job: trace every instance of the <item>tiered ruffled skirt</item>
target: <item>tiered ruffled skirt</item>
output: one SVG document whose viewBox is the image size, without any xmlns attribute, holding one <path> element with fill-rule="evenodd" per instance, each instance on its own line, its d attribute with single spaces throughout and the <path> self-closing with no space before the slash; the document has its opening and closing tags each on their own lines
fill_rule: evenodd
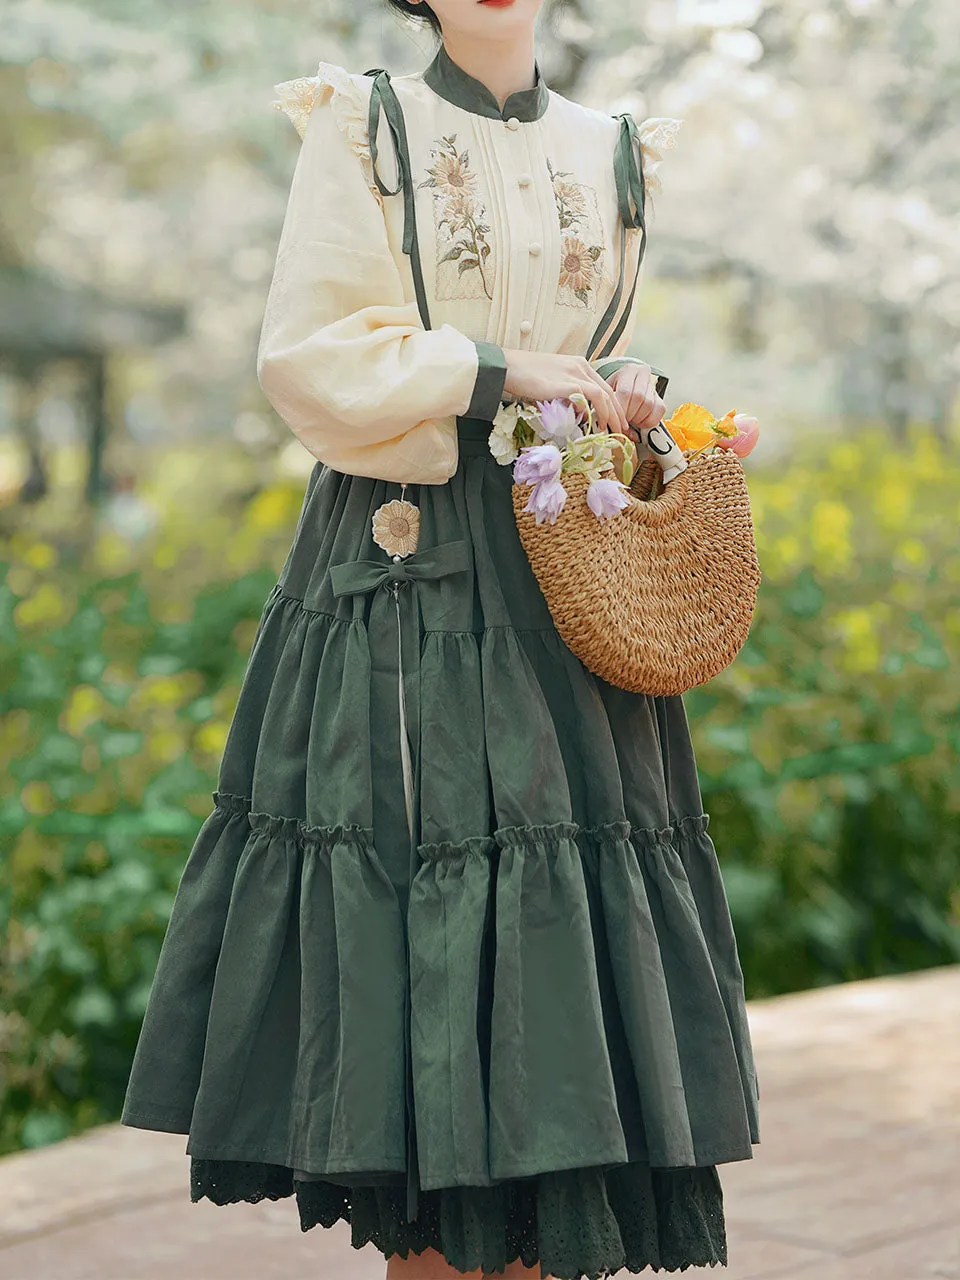
<svg viewBox="0 0 960 1280">
<path fill-rule="evenodd" d="M 592 676 L 560 640 L 518 539 L 510 498 L 511 475 L 487 451 L 488 424 L 460 421 L 460 466 L 447 485 L 407 487 L 421 514 L 418 569 L 398 570 L 372 539 L 371 515 L 399 486 L 314 467 L 285 568 L 265 604 L 223 758 L 214 803 L 183 873 L 134 1062 L 122 1119 L 127 1125 L 189 1134 L 193 1198 L 227 1202 L 296 1195 L 302 1229 L 346 1219 L 356 1248 L 372 1241 L 387 1256 L 437 1248 L 456 1269 L 496 1272 L 517 1258 L 559 1279 L 727 1262 L 719 1163 L 750 1158 L 758 1140 L 758 1095 L 736 943 L 701 796 L 683 700 L 626 693 Z M 416 808 L 412 845 L 400 739 L 402 724 L 414 755 Z"/>
</svg>

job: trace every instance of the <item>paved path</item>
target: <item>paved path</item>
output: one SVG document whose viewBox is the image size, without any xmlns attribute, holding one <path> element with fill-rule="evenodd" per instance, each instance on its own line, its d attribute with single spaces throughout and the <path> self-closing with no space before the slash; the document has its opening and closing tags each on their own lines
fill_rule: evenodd
<svg viewBox="0 0 960 1280">
<path fill-rule="evenodd" d="M 753 1160 L 722 1166 L 731 1265 L 681 1273 L 728 1280 L 960 1280 L 960 965 L 894 978 L 852 983 L 749 1004 L 760 1081 L 762 1141 Z M 184 1137 L 141 1132 L 110 1124 L 54 1146 L 0 1160 L 0 1280 L 378 1280 L 383 1280 L 386 1265 L 374 1246 L 352 1250 L 347 1224 L 301 1233 L 293 1200 L 223 1207 L 189 1203 Z"/>
</svg>

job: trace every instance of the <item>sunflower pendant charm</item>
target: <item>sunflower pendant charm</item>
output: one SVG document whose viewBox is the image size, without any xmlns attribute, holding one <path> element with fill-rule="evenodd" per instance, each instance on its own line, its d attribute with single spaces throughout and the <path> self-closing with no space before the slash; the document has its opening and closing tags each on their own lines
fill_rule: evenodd
<svg viewBox="0 0 960 1280">
<path fill-rule="evenodd" d="M 406 488 L 405 483 L 401 488 L 401 497 L 382 504 L 374 513 L 372 519 L 372 536 L 378 546 L 395 558 L 405 557 L 416 550 L 420 526 L 420 509 L 402 496 Z"/>
</svg>

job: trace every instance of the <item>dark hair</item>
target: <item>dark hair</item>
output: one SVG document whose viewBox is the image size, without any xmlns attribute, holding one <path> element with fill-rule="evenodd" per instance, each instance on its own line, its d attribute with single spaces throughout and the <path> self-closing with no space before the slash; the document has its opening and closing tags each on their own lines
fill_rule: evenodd
<svg viewBox="0 0 960 1280">
<path fill-rule="evenodd" d="M 419 21 L 424 25 L 429 25 L 439 37 L 442 33 L 439 19 L 428 3 L 423 2 L 419 3 L 412 3 L 408 0 L 387 0 L 388 6 L 404 16 Z"/>
</svg>

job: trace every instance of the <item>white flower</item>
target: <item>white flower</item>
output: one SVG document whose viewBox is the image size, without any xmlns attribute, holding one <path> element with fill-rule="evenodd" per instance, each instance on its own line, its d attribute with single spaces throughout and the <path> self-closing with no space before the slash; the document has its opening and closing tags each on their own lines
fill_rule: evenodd
<svg viewBox="0 0 960 1280">
<path fill-rule="evenodd" d="M 518 416 L 521 409 L 519 402 L 514 402 L 500 408 L 493 420 L 493 426 L 488 439 L 490 451 L 499 465 L 507 465 L 515 460 L 519 452 L 515 437 Z"/>
</svg>

